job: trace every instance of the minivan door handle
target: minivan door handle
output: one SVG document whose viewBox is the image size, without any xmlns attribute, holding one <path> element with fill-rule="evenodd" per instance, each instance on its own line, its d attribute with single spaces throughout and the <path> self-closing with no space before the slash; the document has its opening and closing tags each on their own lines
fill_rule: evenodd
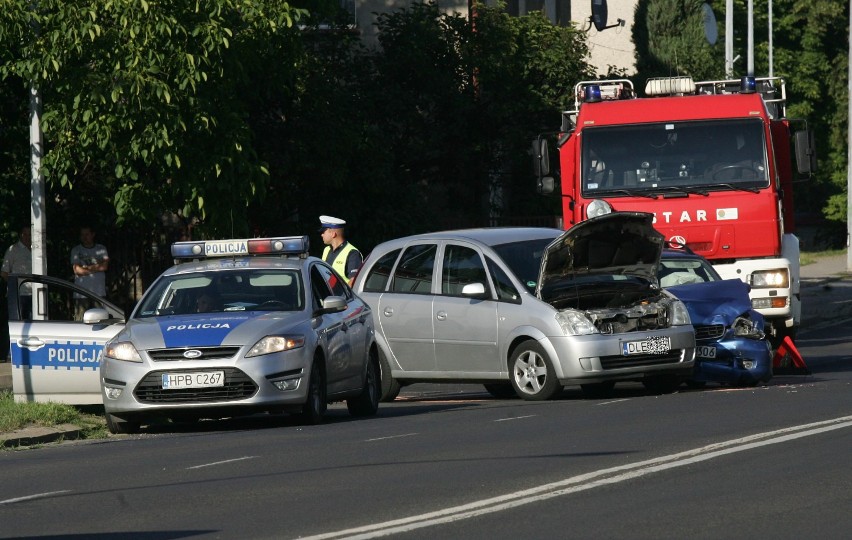
<svg viewBox="0 0 852 540">
<path fill-rule="evenodd" d="M 391 317 L 393 314 L 393 308 L 389 307 L 386 307 L 383 312 L 383 314 L 387 317 Z"/>
<path fill-rule="evenodd" d="M 447 318 L 447 313 L 444 311 L 438 311 L 436 314 L 436 319 L 440 321 L 445 321 Z"/>
</svg>

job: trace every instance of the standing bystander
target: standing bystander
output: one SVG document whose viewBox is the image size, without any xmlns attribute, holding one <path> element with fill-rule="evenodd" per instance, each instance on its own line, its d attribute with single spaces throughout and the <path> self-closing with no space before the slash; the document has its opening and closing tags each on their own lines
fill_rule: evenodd
<svg viewBox="0 0 852 540">
<path fill-rule="evenodd" d="M 321 226 L 319 231 L 322 235 L 323 242 L 326 246 L 322 255 L 322 260 L 326 261 L 350 286 L 363 261 L 363 257 L 360 251 L 346 240 L 344 228 L 346 224 L 344 220 L 330 216 L 322 215 L 320 219 Z"/>
<path fill-rule="evenodd" d="M 105 246 L 95 243 L 95 231 L 91 226 L 85 225 L 80 228 L 80 243 L 72 249 L 70 257 L 76 284 L 102 297 L 106 296 L 106 273 L 109 263 L 109 256 Z M 94 306 L 94 302 L 81 294 L 75 293 L 75 319 L 82 320 L 83 312 Z"/>
<path fill-rule="evenodd" d="M 31 226 L 27 224 L 21 227 L 18 241 L 9 247 L 5 254 L 0 272 L 4 281 L 8 279 L 9 274 L 32 274 Z M 32 306 L 31 287 L 28 282 L 20 292 L 19 297 L 19 304 L 21 311 L 22 320 L 26 320 L 30 318 Z"/>
</svg>

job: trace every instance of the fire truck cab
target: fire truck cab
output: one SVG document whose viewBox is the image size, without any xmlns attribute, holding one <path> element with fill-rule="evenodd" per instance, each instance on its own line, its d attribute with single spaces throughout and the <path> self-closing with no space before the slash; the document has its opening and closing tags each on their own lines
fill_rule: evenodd
<svg viewBox="0 0 852 540">
<path fill-rule="evenodd" d="M 565 228 L 591 217 L 615 211 L 641 211 L 655 214 L 655 227 L 669 240 L 682 244 L 711 261 L 723 278 L 737 278 L 750 285 L 753 308 L 765 316 L 773 343 L 779 343 L 786 336 L 794 336 L 800 323 L 799 242 L 794 233 L 792 181 L 794 156 L 799 176 L 811 173 L 816 165 L 812 134 L 805 128 L 795 131 L 786 115 L 786 85 L 779 77 L 695 82 L 689 76 L 649 80 L 642 98 L 637 97 L 632 82 L 626 79 L 579 82 L 574 89 L 576 109 L 563 112 L 560 132 L 539 136 L 533 144 L 534 164 L 540 193 L 555 193 L 557 181 L 561 189 L 562 213 Z M 557 149 L 552 164 L 551 148 Z"/>
</svg>

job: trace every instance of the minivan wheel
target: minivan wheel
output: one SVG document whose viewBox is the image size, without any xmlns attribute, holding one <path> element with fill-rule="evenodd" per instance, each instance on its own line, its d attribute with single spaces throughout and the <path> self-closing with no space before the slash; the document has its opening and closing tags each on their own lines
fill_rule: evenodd
<svg viewBox="0 0 852 540">
<path fill-rule="evenodd" d="M 539 343 L 533 340 L 528 340 L 519 344 L 511 353 L 509 365 L 511 383 L 516 393 L 524 400 L 537 401 L 549 400 L 562 390 L 551 362 L 543 348 Z"/>
</svg>

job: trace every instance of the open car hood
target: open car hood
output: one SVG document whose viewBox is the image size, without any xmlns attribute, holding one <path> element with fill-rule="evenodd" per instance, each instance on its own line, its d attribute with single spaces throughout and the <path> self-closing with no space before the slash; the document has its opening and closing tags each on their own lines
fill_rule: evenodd
<svg viewBox="0 0 852 540">
<path fill-rule="evenodd" d="M 664 243 L 664 236 L 653 228 L 653 214 L 634 212 L 614 212 L 576 224 L 546 247 L 542 259 L 536 295 L 545 302 L 553 303 L 557 298 L 563 296 L 568 288 L 576 289 L 579 295 L 588 297 L 599 296 L 602 302 L 606 303 L 605 297 L 620 290 L 633 289 L 658 289 L 657 272 Z"/>
</svg>

